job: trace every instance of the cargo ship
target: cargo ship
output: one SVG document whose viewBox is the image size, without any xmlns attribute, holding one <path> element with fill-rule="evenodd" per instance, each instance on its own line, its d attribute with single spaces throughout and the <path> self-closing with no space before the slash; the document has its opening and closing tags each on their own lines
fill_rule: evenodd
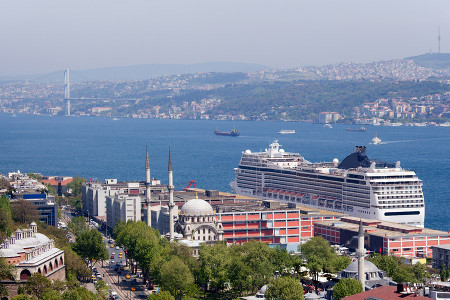
<svg viewBox="0 0 450 300">
<path fill-rule="evenodd" d="M 235 137 L 240 135 L 240 132 L 238 130 L 234 129 L 229 132 L 221 132 L 216 130 L 214 131 L 215 135 L 224 136 L 233 136 Z"/>
<path fill-rule="evenodd" d="M 236 179 L 229 184 L 236 194 L 267 199 L 272 199 L 287 203 L 333 211 L 353 216 L 402 223 L 422 227 L 424 226 L 425 206 L 422 188 L 422 183 L 414 171 L 404 169 L 400 166 L 400 162 L 390 163 L 369 159 L 366 154 L 366 146 L 356 146 L 354 152 L 349 155 L 341 162 L 336 158 L 329 162 L 313 163 L 306 160 L 298 153 L 285 152 L 277 141 L 273 141 L 264 152 L 253 152 L 249 150 L 243 151 L 239 166 L 235 169 Z"/>
<path fill-rule="evenodd" d="M 364 132 L 368 130 L 364 127 L 359 127 L 361 128 L 346 128 L 346 131 L 351 131 L 360 132 Z"/>
</svg>

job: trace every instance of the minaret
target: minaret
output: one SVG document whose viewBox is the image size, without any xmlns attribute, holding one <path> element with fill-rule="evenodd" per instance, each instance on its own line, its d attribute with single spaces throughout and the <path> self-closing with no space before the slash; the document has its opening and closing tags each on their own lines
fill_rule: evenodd
<svg viewBox="0 0 450 300">
<path fill-rule="evenodd" d="M 150 189 L 151 184 L 150 169 L 149 161 L 148 148 L 148 144 L 146 147 L 146 184 L 145 182 L 146 188 L 146 196 L 147 214 L 147 218 L 146 222 L 149 227 L 151 227 L 151 187 Z"/>
<path fill-rule="evenodd" d="M 363 291 L 365 291 L 365 276 L 364 259 L 365 255 L 364 240 L 364 233 L 362 224 L 362 220 L 360 219 L 359 229 L 358 236 L 358 247 L 357 251 L 358 263 L 358 278 L 363 287 Z"/>
<path fill-rule="evenodd" d="M 174 216 L 173 209 L 175 205 L 173 201 L 173 193 L 174 189 L 173 182 L 173 173 L 171 157 L 171 150 L 169 145 L 169 152 L 168 173 L 168 184 L 169 198 L 169 202 L 168 206 L 169 210 L 169 239 L 171 241 L 173 241 L 174 237 Z"/>
</svg>

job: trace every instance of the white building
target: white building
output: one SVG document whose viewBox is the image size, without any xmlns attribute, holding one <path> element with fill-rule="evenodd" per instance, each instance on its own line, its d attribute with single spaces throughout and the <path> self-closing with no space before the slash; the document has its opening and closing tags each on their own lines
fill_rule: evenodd
<svg viewBox="0 0 450 300">
<path fill-rule="evenodd" d="M 104 183 L 96 181 L 92 182 L 87 182 L 83 184 L 82 193 L 83 212 L 87 215 L 105 217 L 107 214 L 107 205 L 106 201 L 107 197 L 113 197 L 117 195 L 145 195 L 146 185 L 145 187 L 145 182 L 118 182 L 117 179 L 106 179 Z M 160 181 L 152 178 L 151 183 L 152 193 L 160 193 L 167 190 L 160 182 Z"/>
<path fill-rule="evenodd" d="M 330 123 L 334 123 L 341 118 L 340 114 L 337 112 L 320 112 L 318 122 L 322 124 Z"/>
<path fill-rule="evenodd" d="M 109 196 L 106 197 L 106 219 L 108 228 L 113 229 L 116 223 L 120 220 L 126 223 L 128 220 L 139 221 L 142 219 L 141 212 L 141 198 L 139 195 L 135 195 L 119 194 L 121 195 Z"/>
<path fill-rule="evenodd" d="M 15 265 L 17 271 L 15 275 L 15 280 L 27 280 L 33 274 L 37 272 L 53 280 L 65 280 L 65 270 L 64 251 L 54 247 L 54 241 L 50 239 L 46 236 L 37 232 L 37 227 L 36 223 L 32 222 L 29 229 L 17 229 L 10 238 L 7 238 L 0 246 L 0 256 L 3 256 L 9 264 Z"/>
</svg>

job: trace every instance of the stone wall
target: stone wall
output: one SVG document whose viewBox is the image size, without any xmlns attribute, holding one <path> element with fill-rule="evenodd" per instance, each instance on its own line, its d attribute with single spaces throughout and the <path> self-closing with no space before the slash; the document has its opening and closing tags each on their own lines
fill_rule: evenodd
<svg viewBox="0 0 450 300">
<path fill-rule="evenodd" d="M 65 266 L 57 270 L 53 273 L 46 277 L 49 278 L 51 280 L 56 280 L 65 281 Z"/>
</svg>

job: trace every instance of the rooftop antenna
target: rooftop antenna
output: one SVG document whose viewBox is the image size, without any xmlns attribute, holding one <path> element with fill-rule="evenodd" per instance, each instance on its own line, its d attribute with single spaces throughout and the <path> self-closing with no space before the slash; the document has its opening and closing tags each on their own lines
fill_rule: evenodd
<svg viewBox="0 0 450 300">
<path fill-rule="evenodd" d="M 440 50 L 440 43 L 441 39 L 440 32 L 440 25 L 439 23 L 438 36 L 438 53 L 442 52 Z"/>
</svg>

